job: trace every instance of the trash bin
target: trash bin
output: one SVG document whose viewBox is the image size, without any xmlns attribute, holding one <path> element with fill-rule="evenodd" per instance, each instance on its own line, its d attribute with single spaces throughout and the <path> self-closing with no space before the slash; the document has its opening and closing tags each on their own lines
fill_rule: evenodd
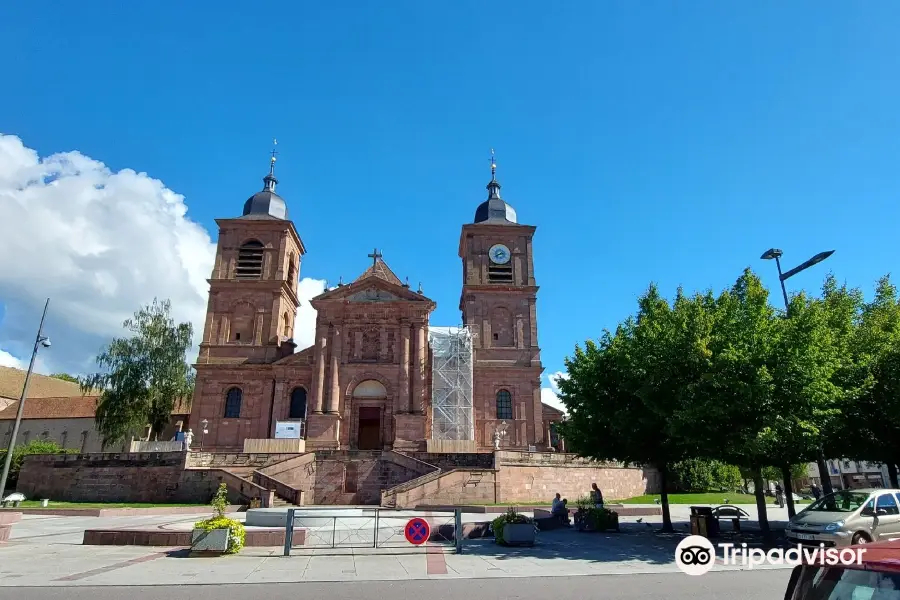
<svg viewBox="0 0 900 600">
<path fill-rule="evenodd" d="M 718 523 L 713 514 L 712 508 L 707 506 L 690 506 L 691 511 L 690 522 L 692 535 L 699 535 L 710 538 L 718 535 Z"/>
</svg>

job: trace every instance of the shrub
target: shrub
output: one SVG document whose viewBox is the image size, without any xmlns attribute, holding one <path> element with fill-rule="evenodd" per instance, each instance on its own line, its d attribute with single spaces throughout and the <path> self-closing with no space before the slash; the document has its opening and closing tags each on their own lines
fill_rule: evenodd
<svg viewBox="0 0 900 600">
<path fill-rule="evenodd" d="M 506 524 L 531 524 L 537 529 L 533 519 L 520 514 L 516 511 L 514 507 L 509 507 L 506 513 L 494 519 L 491 523 L 491 530 L 493 531 L 496 543 L 504 546 L 506 543 L 503 537 L 503 529 Z"/>
<path fill-rule="evenodd" d="M 575 515 L 576 525 L 584 529 L 591 531 L 618 530 L 618 513 L 608 509 L 591 506 L 586 508 L 579 508 Z"/>
<path fill-rule="evenodd" d="M 237 554 L 244 546 L 246 533 L 243 524 L 238 521 L 229 518 L 224 515 L 228 505 L 227 498 L 227 484 L 221 483 L 216 493 L 211 501 L 215 514 L 211 518 L 195 523 L 194 528 L 209 531 L 219 529 L 230 529 L 226 554 Z"/>
<path fill-rule="evenodd" d="M 699 493 L 717 490 L 730 491 L 739 489 L 742 483 L 740 471 L 738 467 L 720 462 L 701 459 L 688 459 L 674 464 L 671 470 L 673 492 Z"/>
</svg>

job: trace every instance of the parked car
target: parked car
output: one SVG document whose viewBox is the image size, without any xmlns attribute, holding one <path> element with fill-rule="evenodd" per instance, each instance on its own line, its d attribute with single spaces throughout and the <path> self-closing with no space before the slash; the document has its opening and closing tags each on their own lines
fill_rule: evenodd
<svg viewBox="0 0 900 600">
<path fill-rule="evenodd" d="M 900 600 L 900 542 L 893 541 L 868 545 L 859 565 L 834 565 L 808 564 L 795 567 L 792 573 L 784 599 L 793 600 Z"/>
<path fill-rule="evenodd" d="M 900 490 L 888 489 L 860 489 L 856 490 L 842 490 L 824 496 L 791 518 L 785 532 L 789 542 L 815 545 L 822 543 L 827 547 L 840 547 L 889 540 L 900 537 Z"/>
</svg>

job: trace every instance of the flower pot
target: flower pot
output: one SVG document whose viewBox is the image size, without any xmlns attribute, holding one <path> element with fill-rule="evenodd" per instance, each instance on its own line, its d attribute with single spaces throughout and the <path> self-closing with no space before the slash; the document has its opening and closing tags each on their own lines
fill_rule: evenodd
<svg viewBox="0 0 900 600">
<path fill-rule="evenodd" d="M 506 523 L 503 529 L 503 539 L 507 545 L 514 546 L 530 546 L 534 545 L 535 539 L 535 526 L 531 523 Z"/>
<path fill-rule="evenodd" d="M 192 533 L 191 552 L 197 552 L 211 554 L 215 553 L 220 554 L 224 553 L 228 550 L 228 546 L 230 534 L 230 528 L 208 530 L 200 529 L 194 529 Z"/>
</svg>

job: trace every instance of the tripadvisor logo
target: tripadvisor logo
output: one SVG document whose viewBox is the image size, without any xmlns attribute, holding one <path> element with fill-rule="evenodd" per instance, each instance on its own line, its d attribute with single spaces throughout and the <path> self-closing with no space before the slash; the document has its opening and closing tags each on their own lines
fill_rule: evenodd
<svg viewBox="0 0 900 600">
<path fill-rule="evenodd" d="M 838 565 L 860 565 L 866 548 L 827 548 L 821 543 L 818 548 L 799 545 L 785 549 L 777 548 L 766 551 L 759 548 L 748 548 L 747 544 L 736 545 L 729 543 L 718 544 L 719 553 L 714 545 L 706 537 L 694 535 L 684 538 L 675 549 L 675 563 L 681 571 L 692 576 L 702 575 L 710 571 L 719 555 L 723 565 L 739 565 L 748 569 L 764 565 L 786 565 L 795 566 L 803 563 L 833 566 Z"/>
</svg>

